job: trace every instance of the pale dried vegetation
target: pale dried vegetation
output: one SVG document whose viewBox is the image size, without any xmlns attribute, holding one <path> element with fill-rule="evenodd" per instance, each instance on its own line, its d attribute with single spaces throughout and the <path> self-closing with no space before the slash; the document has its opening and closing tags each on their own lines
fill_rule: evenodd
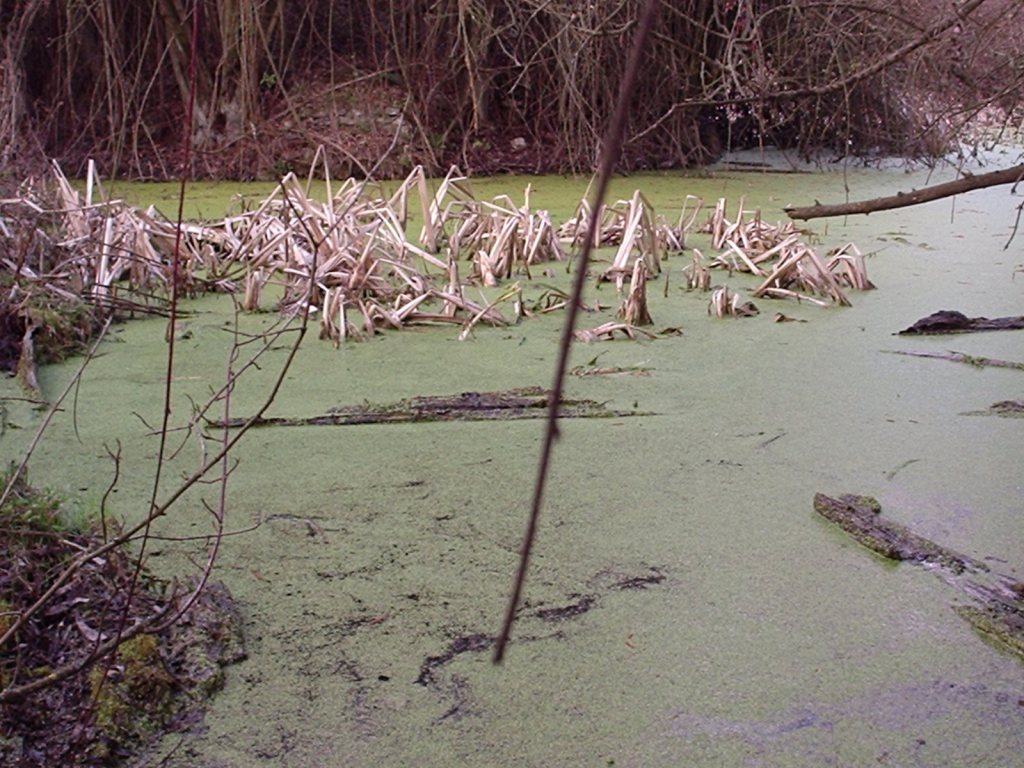
<svg viewBox="0 0 1024 768">
<path fill-rule="evenodd" d="M 441 181 L 430 182 L 421 166 L 390 191 L 350 179 L 334 183 L 324 165 L 325 195 L 312 195 L 313 181 L 287 174 L 269 197 L 215 222 L 183 224 L 178 271 L 184 293 L 208 290 L 236 293 L 241 310 L 255 312 L 276 308 L 287 316 L 306 316 L 318 322 L 321 337 L 337 343 L 412 324 L 455 324 L 464 339 L 479 325 L 501 326 L 566 307 L 568 295 L 548 284 L 536 299 L 524 303 L 522 282 L 539 272 L 552 277 L 551 262 L 562 262 L 585 237 L 589 204 L 584 200 L 570 219 L 557 228 L 546 211 L 532 209 L 528 187 L 521 205 L 504 195 L 490 201 L 477 199 L 469 179 L 453 167 Z M 732 287 L 711 285 L 713 272 L 748 273 L 760 281 L 750 291 L 750 298 L 784 298 L 824 306 L 850 304 L 847 291 L 870 289 L 863 255 L 852 242 L 820 256 L 794 224 L 768 224 L 758 210 L 746 210 L 742 199 L 732 216 L 723 197 L 699 225 L 704 202 L 689 195 L 680 213 L 669 223 L 638 190 L 630 198 L 604 206 L 592 239 L 609 253 L 606 265 L 594 267 L 597 281 L 614 283 L 619 296 L 618 319 L 578 333 L 580 339 L 649 338 L 651 334 L 638 328 L 653 324 L 647 296 L 647 281 L 664 273 L 664 295 L 669 296 L 668 259 L 686 249 L 688 235 L 706 236 L 714 253 L 708 258 L 694 247 L 680 272 L 685 289 L 711 291 L 708 312 L 719 317 L 751 316 L 758 310 Z M 6 236 L 0 263 L 11 285 L 49 291 L 57 297 L 82 299 L 103 315 L 118 311 L 160 312 L 174 272 L 176 227 L 153 208 L 142 209 L 106 198 L 92 165 L 82 193 L 54 166 L 50 181 L 26 184 L 0 207 L 0 232 Z M 13 248 L 17 220 L 28 213 L 48 216 L 49 259 L 36 259 Z M 596 303 L 588 311 L 607 309 Z"/>
</svg>

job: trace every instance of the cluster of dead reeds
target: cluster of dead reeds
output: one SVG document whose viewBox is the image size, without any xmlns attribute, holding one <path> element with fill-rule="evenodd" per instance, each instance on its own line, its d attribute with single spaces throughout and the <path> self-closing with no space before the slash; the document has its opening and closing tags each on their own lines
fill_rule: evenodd
<svg viewBox="0 0 1024 768">
<path fill-rule="evenodd" d="M 116 312 L 164 313 L 164 301 L 158 296 L 165 293 L 171 279 L 168 267 L 175 243 L 175 229 L 152 209 L 142 211 L 120 202 L 104 199 L 94 167 L 91 163 L 84 194 L 74 189 L 57 166 L 53 166 L 52 179 L 45 182 L 26 181 L 15 195 L 0 201 L 0 286 L 4 288 L 0 301 L 0 368 L 15 370 L 27 390 L 39 398 L 35 364 L 53 362 L 82 350 L 105 318 Z M 190 233 L 204 228 L 189 225 Z"/>
<path fill-rule="evenodd" d="M 83 194 L 74 188 L 55 165 L 50 197 L 44 200 L 34 187 L 4 204 L 48 214 L 51 222 L 51 250 L 61 256 L 43 261 L 12 249 L 10 235 L 0 263 L 15 285 L 36 284 L 69 302 L 84 300 L 103 316 L 120 309 L 159 311 L 176 268 L 183 291 L 201 288 L 239 292 L 243 311 L 265 310 L 270 287 L 273 305 L 289 316 L 316 317 L 322 337 L 338 342 L 416 323 L 461 324 L 463 339 L 477 324 L 504 325 L 521 317 L 563 309 L 568 297 L 550 289 L 527 310 L 517 281 L 498 294 L 484 292 L 519 274 L 529 280 L 538 264 L 566 258 L 566 248 L 578 247 L 585 236 L 590 209 L 585 199 L 573 217 L 556 229 L 546 211 L 531 210 L 529 186 L 521 206 L 505 195 L 490 201 L 477 200 L 469 180 L 454 168 L 433 188 L 421 166 L 390 192 L 351 179 L 335 184 L 324 166 L 326 200 L 311 194 L 312 183 L 287 174 L 269 197 L 218 222 L 184 224 L 175 267 L 176 227 L 155 212 L 104 199 L 95 168 L 91 165 Z M 844 288 L 870 289 L 862 254 L 851 242 L 822 258 L 792 224 L 767 224 L 758 211 L 745 211 L 742 202 L 731 220 L 723 198 L 700 227 L 718 254 L 706 259 L 696 248 L 682 274 L 689 289 L 711 290 L 712 269 L 749 273 L 762 279 L 751 297 L 789 298 L 821 305 L 849 305 Z M 660 216 L 638 190 L 630 198 L 603 207 L 592 237 L 595 245 L 616 249 L 597 280 L 614 283 L 621 298 L 617 322 L 582 334 L 587 338 L 608 338 L 620 332 L 636 338 L 639 326 L 652 324 L 646 293 L 648 280 L 661 274 L 666 258 L 684 249 L 688 234 L 697 230 L 703 202 L 689 195 L 673 225 Z M 719 316 L 744 316 L 757 311 L 731 288 L 715 289 L 708 311 Z M 412 234 L 410 208 L 415 208 L 420 230 Z M 512 319 L 498 309 L 505 302 L 512 304 Z"/>
<path fill-rule="evenodd" d="M 611 263 L 600 279 L 615 282 L 618 290 L 622 289 L 625 278 L 633 273 L 633 263 L 638 256 L 645 263 L 649 277 L 660 273 L 662 260 L 671 253 L 685 250 L 686 232 L 691 229 L 700 210 L 701 200 L 689 194 L 674 226 L 656 214 L 653 207 L 638 189 L 628 200 L 620 200 L 610 205 L 603 205 L 591 238 L 594 247 L 618 247 Z M 571 218 L 559 227 L 558 235 L 561 240 L 575 247 L 581 245 L 586 237 L 592 211 L 585 196 Z M 696 201 L 693 210 L 689 206 L 691 201 Z"/>
<path fill-rule="evenodd" d="M 504 326 L 508 321 L 495 305 L 514 298 L 508 290 L 496 300 L 466 296 L 469 283 L 491 288 L 521 269 L 529 278 L 532 265 L 566 258 L 547 212 L 529 210 L 529 189 L 521 207 L 505 196 L 489 202 L 476 199 L 468 182 L 454 167 L 432 192 L 422 167 L 418 167 L 388 196 L 350 178 L 335 186 L 326 175 L 327 201 L 318 200 L 293 173 L 286 176 L 271 195 L 251 208 L 217 222 L 184 225 L 177 268 L 184 286 L 240 291 L 243 310 L 263 310 L 265 288 L 272 284 L 278 289 L 277 306 L 287 314 L 317 314 L 322 337 L 338 341 L 412 323 L 435 322 L 462 324 L 466 332 L 479 323 Z M 152 208 L 145 211 L 102 198 L 99 182 L 91 165 L 83 196 L 54 165 L 55 198 L 44 201 L 33 189 L 5 203 L 48 212 L 54 220 L 54 244 L 68 255 L 40 271 L 31 259 L 6 254 L 2 265 L 15 281 L 36 281 L 70 301 L 84 300 L 105 311 L 150 308 L 137 299 L 165 293 L 173 278 L 175 227 Z M 417 238 L 409 235 L 409 202 L 418 202 L 421 227 Z M 469 261 L 468 278 L 460 278 L 460 263 Z"/>
<path fill-rule="evenodd" d="M 16 197 L 0 201 L 0 232 L 7 237 L 2 263 L 4 272 L 17 282 L 37 285 L 68 301 L 87 296 L 93 306 L 108 311 L 121 309 L 153 311 L 150 300 L 166 290 L 171 280 L 171 268 L 177 229 L 152 207 L 142 210 L 118 200 L 106 199 L 94 165 L 90 163 L 83 195 L 70 184 L 58 165 L 53 163 L 51 183 L 28 180 Z M 47 218 L 46 229 L 35 229 L 38 237 L 34 255 L 10 243 L 11 233 L 17 222 L 33 215 Z M 207 227 L 188 223 L 182 232 L 186 247 L 196 251 L 199 243 L 209 240 Z"/>
<path fill-rule="evenodd" d="M 463 324 L 466 332 L 478 323 L 502 326 L 508 322 L 495 305 L 512 297 L 509 291 L 492 301 L 467 297 L 467 283 L 491 287 L 521 268 L 528 277 L 532 264 L 565 257 L 547 213 L 531 211 L 528 204 L 518 208 L 506 196 L 491 202 L 477 201 L 466 178 L 453 168 L 432 193 L 422 167 L 417 167 L 390 196 L 368 194 L 366 186 L 349 178 L 334 193 L 328 180 L 328 201 L 318 202 L 292 173 L 284 178 L 273 194 L 251 211 L 227 218 L 216 238 L 220 254 L 217 265 L 207 265 L 224 277 L 241 276 L 244 309 L 259 309 L 264 287 L 274 281 L 284 290 L 280 306 L 286 313 L 318 313 L 322 337 L 341 341 L 353 335 L 371 335 L 381 328 L 398 328 L 410 323 L 437 322 Z M 414 243 L 407 231 L 410 197 L 418 198 L 422 226 Z M 463 260 L 471 262 L 469 280 L 461 279 L 458 267 Z M 347 318 L 351 310 L 356 323 Z"/>
<path fill-rule="evenodd" d="M 769 224 L 763 220 L 760 209 L 745 213 L 742 198 L 733 221 L 727 219 L 727 200 L 721 198 L 703 228 L 711 235 L 711 247 L 722 251 L 710 261 L 711 268 L 723 268 L 731 272 L 746 272 L 764 279 L 752 292 L 752 297 L 788 298 L 824 306 L 833 303 L 843 306 L 851 305 L 843 287 L 866 290 L 874 287 L 867 277 L 864 257 L 853 243 L 847 243 L 823 258 L 804 240 L 804 233 L 791 223 Z M 741 306 L 738 298 L 712 301 L 716 314 L 747 314 L 736 310 Z M 690 270 L 691 284 L 700 272 L 696 260 Z M 697 282 L 708 281 L 702 276 Z"/>
</svg>

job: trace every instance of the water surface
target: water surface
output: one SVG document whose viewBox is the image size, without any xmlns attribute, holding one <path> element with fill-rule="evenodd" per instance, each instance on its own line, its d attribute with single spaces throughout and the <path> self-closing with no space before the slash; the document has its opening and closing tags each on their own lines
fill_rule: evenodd
<svg viewBox="0 0 1024 768">
<path fill-rule="evenodd" d="M 487 650 L 468 650 L 439 662 L 461 639 L 497 633 L 514 569 L 538 454 L 540 421 L 255 429 L 241 444 L 230 482 L 229 529 L 216 570 L 244 611 L 250 659 L 232 668 L 201 733 L 167 738 L 154 761 L 170 766 L 599 765 L 634 766 L 1019 765 L 1024 751 L 1024 664 L 980 639 L 950 608 L 962 598 L 932 572 L 877 559 L 812 512 L 814 492 L 874 494 L 893 520 L 1024 579 L 1024 497 L 1019 460 L 1023 420 L 960 415 L 1022 394 L 1022 373 L 886 354 L 890 350 L 958 351 L 1003 359 L 1024 360 L 1020 331 L 917 339 L 891 335 L 939 308 L 992 317 L 1021 313 L 1021 239 L 1004 251 L 1018 201 L 1004 187 L 907 210 L 813 224 L 824 246 L 858 242 L 878 291 L 853 295 L 849 310 L 759 300 L 759 317 L 721 320 L 706 316 L 706 295 L 682 291 L 685 256 L 669 259 L 669 297 L 662 298 L 664 276 L 650 285 L 656 327 L 680 326 L 684 335 L 652 342 L 579 345 L 572 363 L 650 367 L 650 377 L 572 378 L 569 393 L 657 415 L 566 423 L 558 446 L 524 605 L 504 666 L 492 667 Z M 313 416 L 339 404 L 549 384 L 561 318 L 548 316 L 505 329 L 482 329 L 464 343 L 451 328 L 411 330 L 336 349 L 310 335 L 270 415 Z M 139 519 L 152 478 L 164 369 L 163 321 L 149 320 L 120 325 L 87 371 L 77 401 L 77 438 L 68 413 L 57 423 L 32 464 L 31 479 L 96 501 L 113 475 L 105 448 L 121 440 L 121 479 L 113 504 L 118 515 Z M 641 188 L 665 215 L 674 216 L 686 194 L 745 200 L 775 221 L 785 204 L 879 195 L 927 183 L 925 172 L 863 169 L 842 173 L 636 176 L 617 180 L 613 196 Z M 180 342 L 173 415 L 178 422 L 223 378 L 232 311 L 222 296 L 191 302 L 190 335 Z M 192 567 L 210 525 L 200 499 L 215 500 L 215 489 L 203 487 L 159 523 L 150 565 L 167 576 Z M 584 179 L 510 177 L 477 182 L 478 195 L 520 194 L 529 180 L 536 204 L 564 218 L 587 185 Z M 250 414 L 261 401 L 285 352 L 279 348 L 233 395 L 233 414 Z M 0 459 L 16 457 L 38 417 L 13 406 Z M 206 446 L 193 436 L 170 466 L 166 483 L 195 466 Z M 73 371 L 68 364 L 41 371 L 43 390 L 55 394 Z M 197 188 L 196 211 L 223 205 L 222 191 Z M 541 617 L 586 599 L 591 610 L 556 621 Z M 722 274 L 714 280 L 742 290 L 754 281 Z M 622 588 L 631 578 L 663 576 L 643 589 Z M 276 319 L 260 314 L 241 321 L 253 331 Z M 606 287 L 588 296 L 614 306 L 614 292 Z M 772 323 L 776 310 L 807 322 Z M 580 323 L 605 322 L 614 310 Z"/>
</svg>

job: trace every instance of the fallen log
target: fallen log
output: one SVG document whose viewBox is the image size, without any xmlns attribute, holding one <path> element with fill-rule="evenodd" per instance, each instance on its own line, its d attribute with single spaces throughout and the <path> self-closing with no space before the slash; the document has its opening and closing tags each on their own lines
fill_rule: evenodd
<svg viewBox="0 0 1024 768">
<path fill-rule="evenodd" d="M 872 497 L 847 494 L 835 499 L 819 492 L 814 498 L 814 508 L 816 512 L 839 526 L 864 546 L 888 559 L 938 565 L 958 574 L 968 571 L 988 571 L 987 566 L 968 557 L 933 542 L 912 532 L 904 526 L 881 518 L 881 505 Z"/>
<path fill-rule="evenodd" d="M 825 518 L 835 523 L 869 549 L 890 559 L 909 561 L 930 566 L 950 584 L 972 599 L 972 604 L 953 605 L 953 610 L 980 634 L 1024 660 L 1024 583 L 1012 577 L 993 572 L 984 564 L 941 546 L 910 531 L 905 526 L 880 519 L 881 506 L 873 497 L 846 494 L 835 499 L 819 492 L 814 499 L 814 509 Z"/>
<path fill-rule="evenodd" d="M 790 206 L 783 209 L 791 219 L 801 220 L 858 214 L 868 214 L 873 212 L 906 207 L 936 200 L 979 189 L 1006 184 L 1015 184 L 1024 179 L 1024 163 L 1007 169 L 978 175 L 968 174 L 956 180 L 926 187 L 908 192 L 898 192 L 896 195 L 838 204 L 825 204 L 817 203 L 813 206 L 801 207 Z"/>
<path fill-rule="evenodd" d="M 885 353 L 926 358 L 945 360 L 962 363 L 978 368 L 993 367 L 1007 368 L 1019 370 L 1024 370 L 1024 362 L 1009 361 L 981 356 L 976 356 L 954 351 L 950 351 L 946 353 L 919 351 L 889 350 L 881 350 Z"/>
<path fill-rule="evenodd" d="M 469 392 L 454 396 L 422 396 L 383 405 L 366 405 L 333 407 L 325 414 L 309 417 L 278 417 L 257 419 L 249 426 L 332 426 L 405 423 L 537 419 L 546 417 L 549 405 L 550 392 L 540 387 L 528 387 L 495 392 Z M 638 411 L 624 411 L 609 409 L 604 404 L 592 400 L 563 398 L 559 404 L 559 418 L 617 418 L 651 414 Z M 209 422 L 208 426 L 214 428 L 237 428 L 250 423 L 245 417 Z"/>
<path fill-rule="evenodd" d="M 991 319 L 985 317 L 969 318 L 961 312 L 950 310 L 941 310 L 917 321 L 911 326 L 898 332 L 899 335 L 932 335 L 997 330 L 1015 330 L 1024 329 L 1024 316 L 1014 316 Z"/>
</svg>

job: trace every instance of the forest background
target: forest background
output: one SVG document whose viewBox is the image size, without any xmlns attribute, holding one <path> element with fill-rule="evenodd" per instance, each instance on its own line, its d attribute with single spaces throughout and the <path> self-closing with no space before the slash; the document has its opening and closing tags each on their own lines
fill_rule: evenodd
<svg viewBox="0 0 1024 768">
<path fill-rule="evenodd" d="M 281 0 L 153 0 L 18 0 L 0 5 L 0 172 L 11 180 L 37 170 L 46 158 L 55 158 L 69 174 L 82 174 L 90 157 L 111 177 L 162 179 L 181 175 L 181 142 L 192 78 L 196 85 L 191 176 L 227 179 L 269 178 L 308 169 L 320 144 L 331 168 L 358 176 L 384 157 L 376 175 L 399 176 L 418 163 L 435 172 L 457 163 L 465 172 L 591 172 L 624 67 L 640 0 L 314 0 L 298 3 Z M 647 46 L 625 133 L 622 169 L 687 167 L 713 160 L 726 149 L 770 144 L 802 152 L 933 158 L 946 155 L 982 129 L 989 138 L 1019 123 L 1024 74 L 1024 4 L 1018 0 L 937 0 L 883 1 L 678 0 L 661 3 L 658 24 Z M 189 68 L 193 24 L 199 40 L 194 72 Z"/>
</svg>

